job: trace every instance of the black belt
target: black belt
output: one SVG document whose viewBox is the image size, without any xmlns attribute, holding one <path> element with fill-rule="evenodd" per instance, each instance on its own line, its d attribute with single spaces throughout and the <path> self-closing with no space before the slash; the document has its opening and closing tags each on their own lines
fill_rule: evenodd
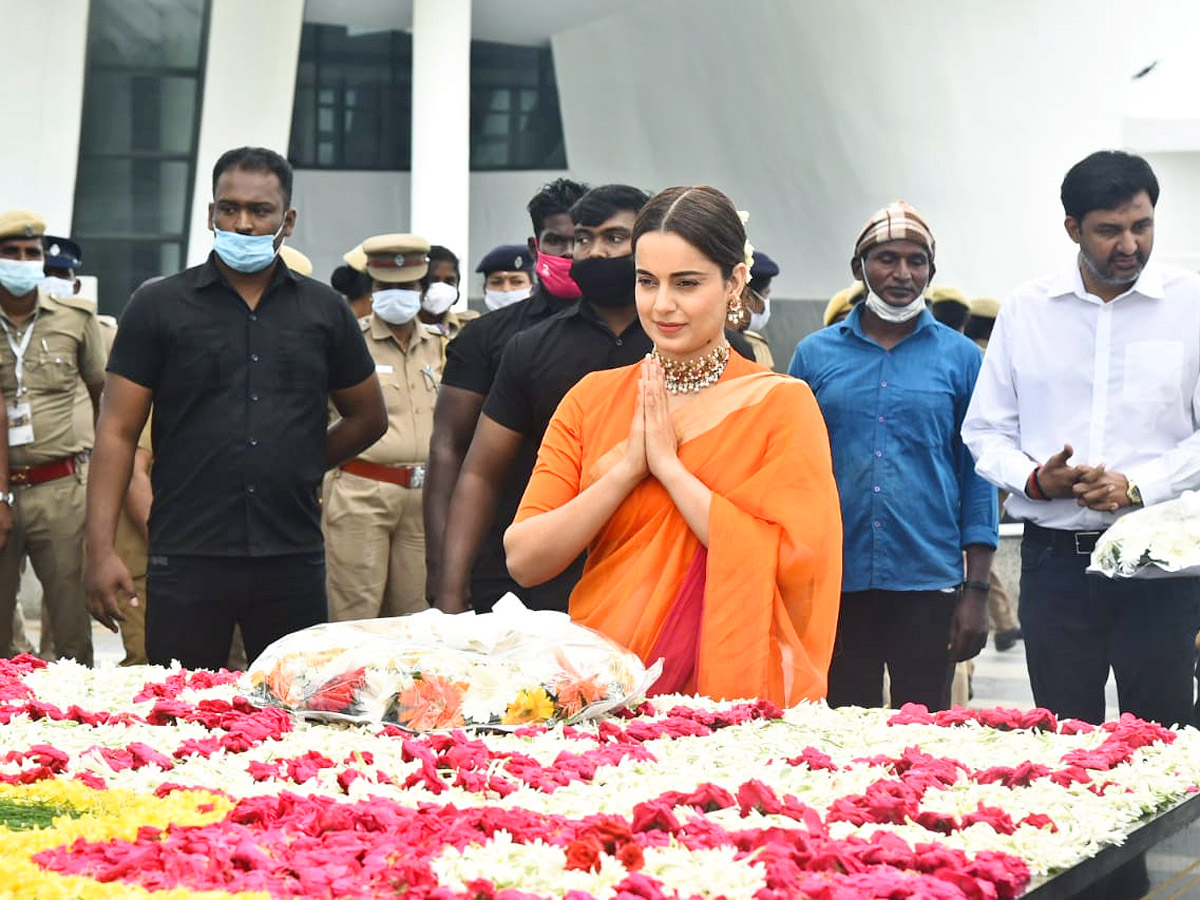
<svg viewBox="0 0 1200 900">
<path fill-rule="evenodd" d="M 1024 524 L 1024 538 L 1030 542 L 1050 547 L 1061 552 L 1082 555 L 1090 555 L 1103 531 L 1075 531 L 1051 529 L 1028 522 Z"/>
</svg>

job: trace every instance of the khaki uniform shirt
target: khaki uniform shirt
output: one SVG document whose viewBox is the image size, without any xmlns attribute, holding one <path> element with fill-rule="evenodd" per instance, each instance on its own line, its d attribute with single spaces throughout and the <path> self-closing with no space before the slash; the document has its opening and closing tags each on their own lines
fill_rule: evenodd
<svg viewBox="0 0 1200 900">
<path fill-rule="evenodd" d="M 73 456 L 84 450 L 84 436 L 77 433 L 74 413 L 76 390 L 80 381 L 87 385 L 100 385 L 104 380 L 106 353 L 98 322 L 87 300 L 70 297 L 53 299 L 39 286 L 37 300 L 37 317 L 26 321 L 19 329 L 1 312 L 0 319 L 19 347 L 31 320 L 33 331 L 24 359 L 24 395 L 18 399 L 14 354 L 8 340 L 0 334 L 0 385 L 7 403 L 30 402 L 34 440 L 31 444 L 9 447 L 10 465 L 14 467 L 34 466 Z"/>
<path fill-rule="evenodd" d="M 76 433 L 81 435 L 84 442 L 85 449 L 90 450 L 95 446 L 95 426 L 90 393 L 81 379 L 77 388 L 74 413 Z M 106 362 L 116 335 L 117 321 L 114 317 L 106 315 L 96 316 L 104 346 Z"/>
<path fill-rule="evenodd" d="M 429 326 L 446 339 L 453 340 L 468 322 L 479 317 L 480 313 L 476 311 L 467 309 L 462 311 L 445 313 L 442 322 Z"/>
<path fill-rule="evenodd" d="M 427 459 L 432 431 L 434 406 L 440 381 L 445 340 L 434 327 L 417 322 L 406 352 L 384 322 L 373 315 L 359 320 L 369 352 L 376 363 L 376 371 L 384 393 L 389 420 L 388 429 L 383 437 L 359 456 L 362 460 L 387 465 L 424 464 Z"/>
<path fill-rule="evenodd" d="M 774 369 L 774 360 L 768 342 L 760 335 L 754 332 L 748 331 L 743 331 L 743 336 L 749 343 L 755 355 L 755 361 L 769 368 Z"/>
<path fill-rule="evenodd" d="M 129 569 L 131 577 L 135 578 L 145 575 L 147 570 L 147 542 L 140 529 L 133 521 L 126 510 L 123 502 L 114 539 L 114 548 L 117 554 Z M 147 421 L 139 438 L 137 446 L 140 450 L 151 451 L 151 417 Z"/>
</svg>

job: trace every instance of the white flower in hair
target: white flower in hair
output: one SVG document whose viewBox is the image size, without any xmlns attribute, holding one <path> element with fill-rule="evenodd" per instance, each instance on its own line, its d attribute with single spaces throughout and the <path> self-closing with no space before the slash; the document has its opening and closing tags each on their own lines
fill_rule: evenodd
<svg viewBox="0 0 1200 900">
<path fill-rule="evenodd" d="M 744 241 L 744 262 L 748 270 L 752 268 L 754 248 L 748 238 Z M 745 210 L 738 210 L 737 214 L 744 227 L 749 223 L 750 216 L 749 212 Z"/>
</svg>

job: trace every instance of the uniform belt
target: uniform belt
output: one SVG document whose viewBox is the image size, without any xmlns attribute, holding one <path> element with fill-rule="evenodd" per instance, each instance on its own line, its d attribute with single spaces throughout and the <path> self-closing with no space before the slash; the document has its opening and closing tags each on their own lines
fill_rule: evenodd
<svg viewBox="0 0 1200 900">
<path fill-rule="evenodd" d="M 35 466 L 10 468 L 9 477 L 9 486 L 26 486 L 35 485 L 73 475 L 76 471 L 76 462 L 74 457 L 66 458 Z"/>
<path fill-rule="evenodd" d="M 342 470 L 354 475 L 411 488 L 419 488 L 423 485 L 425 474 L 425 467 L 421 465 L 411 465 L 391 466 L 374 463 L 359 459 L 353 459 L 339 466 Z"/>
<path fill-rule="evenodd" d="M 1075 531 L 1050 529 L 1026 521 L 1024 525 L 1024 537 L 1033 543 L 1048 546 L 1055 550 L 1080 555 L 1090 555 L 1103 531 Z"/>
</svg>

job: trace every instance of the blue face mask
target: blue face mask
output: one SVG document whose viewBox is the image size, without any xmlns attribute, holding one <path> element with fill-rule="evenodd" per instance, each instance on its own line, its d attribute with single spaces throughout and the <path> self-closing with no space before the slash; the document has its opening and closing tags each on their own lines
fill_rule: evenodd
<svg viewBox="0 0 1200 900">
<path fill-rule="evenodd" d="M 400 325 L 410 321 L 416 317 L 421 308 L 421 292 L 416 290 L 398 289 L 386 289 L 372 293 L 372 311 L 384 322 L 395 325 Z"/>
<path fill-rule="evenodd" d="M 279 229 L 272 235 L 246 235 L 236 232 L 220 230 L 214 226 L 214 250 L 225 264 L 236 271 L 248 274 L 261 271 L 273 262 L 277 254 L 274 242 L 283 229 L 285 223 L 281 223 Z"/>
<path fill-rule="evenodd" d="M 21 297 L 34 290 L 44 278 L 43 260 L 24 260 L 0 259 L 0 284 L 11 294 L 15 297 Z"/>
</svg>

